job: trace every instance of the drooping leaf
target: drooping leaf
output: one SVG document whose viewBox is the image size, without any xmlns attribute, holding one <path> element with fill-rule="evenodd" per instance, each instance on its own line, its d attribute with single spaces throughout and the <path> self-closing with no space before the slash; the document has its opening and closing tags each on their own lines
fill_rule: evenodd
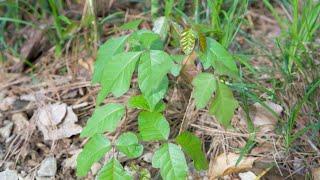
<svg viewBox="0 0 320 180">
<path fill-rule="evenodd" d="M 233 78 L 238 78 L 238 70 L 235 61 L 233 57 L 223 46 L 213 39 L 209 38 L 207 38 L 207 48 L 209 52 L 207 52 L 207 56 L 213 61 L 211 61 L 216 73 L 220 75 L 225 75 L 229 76 Z"/>
<path fill-rule="evenodd" d="M 108 67 L 104 69 L 103 74 L 101 81 L 102 88 L 99 93 L 97 97 L 97 104 L 99 105 L 111 91 L 114 96 L 119 97 L 124 94 L 128 90 L 130 85 L 133 72 L 134 72 L 135 66 L 141 54 L 141 52 L 123 52 L 113 56 L 111 60 L 106 62 L 106 67 Z"/>
<path fill-rule="evenodd" d="M 200 31 L 198 31 L 199 40 L 199 44 L 200 50 L 201 52 L 205 52 L 207 48 L 207 45 L 206 38 L 202 32 Z"/>
<path fill-rule="evenodd" d="M 238 102 L 233 96 L 232 92 L 229 88 L 229 87 L 224 84 L 220 82 L 216 84 L 218 85 L 215 97 L 210 107 L 209 112 L 214 115 L 221 124 L 226 128 L 230 127 L 230 122 L 234 114 L 235 109 L 238 107 Z"/>
<path fill-rule="evenodd" d="M 112 132 L 115 130 L 122 117 L 124 113 L 124 106 L 120 104 L 111 103 L 96 108 L 92 116 L 88 121 L 87 124 L 81 133 L 80 137 L 91 137 L 96 134 L 99 133 L 104 133 L 105 131 Z"/>
<path fill-rule="evenodd" d="M 140 134 L 141 137 L 143 141 L 148 141 L 163 140 L 167 140 L 169 136 L 170 129 L 169 124 L 166 120 L 164 116 L 162 114 L 155 112 L 149 112 L 145 111 L 140 113 L 138 117 L 138 127 Z"/>
<path fill-rule="evenodd" d="M 181 34 L 180 41 L 180 46 L 183 52 L 187 55 L 188 55 L 193 51 L 195 44 L 195 37 L 194 33 L 192 29 L 188 28 L 189 29 L 185 29 Z"/>
<path fill-rule="evenodd" d="M 141 144 L 140 145 L 137 137 L 134 133 L 130 132 L 126 132 L 128 133 L 122 133 L 124 134 L 120 135 L 116 142 L 116 147 L 117 149 L 128 157 L 131 158 L 135 158 L 141 156 L 141 155 L 143 151 L 143 147 Z"/>
<path fill-rule="evenodd" d="M 131 21 L 124 24 L 119 27 L 120 30 L 137 30 L 139 25 L 141 24 L 142 20 L 143 19 L 138 19 Z"/>
<path fill-rule="evenodd" d="M 95 61 L 93 77 L 92 78 L 92 82 L 95 83 L 101 82 L 101 77 L 102 79 L 103 72 L 106 67 L 106 62 L 111 60 L 112 59 L 111 57 L 116 54 L 124 51 L 124 45 L 128 37 L 129 36 L 120 36 L 122 37 L 111 38 L 108 40 L 99 48 L 96 61 Z"/>
<path fill-rule="evenodd" d="M 154 102 L 153 99 L 157 100 L 153 97 L 157 94 L 154 94 L 149 97 L 148 96 L 148 101 L 145 99 L 143 95 L 133 96 L 129 99 L 128 103 L 128 107 L 133 108 L 135 108 L 148 111 L 160 112 L 164 111 L 165 107 L 165 104 L 162 102 L 161 101 L 157 103 L 154 107 L 155 108 L 150 108 L 150 106 L 149 104 L 153 105 L 152 102 Z M 148 103 L 149 100 L 152 103 Z"/>
<path fill-rule="evenodd" d="M 114 158 L 113 158 L 107 162 L 99 172 L 97 176 L 97 180 L 131 180 L 133 179 L 124 169 L 118 160 Z"/>
<path fill-rule="evenodd" d="M 77 176 L 85 176 L 91 168 L 92 164 L 98 161 L 111 149 L 111 145 L 110 141 L 101 134 L 96 134 L 90 139 L 84 147 L 84 148 L 78 156 L 77 159 Z"/>
<path fill-rule="evenodd" d="M 144 96 L 150 108 L 150 111 L 155 111 L 155 110 L 161 99 L 163 99 L 167 91 L 169 83 L 168 78 L 165 76 L 161 82 L 159 87 L 148 94 L 144 94 Z"/>
<path fill-rule="evenodd" d="M 163 144 L 158 150 L 157 149 L 152 159 L 152 166 L 155 168 L 160 168 L 160 172 L 163 179 L 166 180 L 185 180 L 187 175 L 188 169 L 185 157 L 179 146 L 176 145 L 171 143 L 165 143 L 167 144 Z"/>
<path fill-rule="evenodd" d="M 154 22 L 154 26 L 152 30 L 154 32 L 160 35 L 161 39 L 164 40 L 166 39 L 169 29 L 169 25 L 168 20 L 167 18 L 162 16 L 162 17 L 157 18 Z"/>
<path fill-rule="evenodd" d="M 164 78 L 170 70 L 173 63 L 171 58 L 168 54 L 163 51 L 156 50 L 152 50 L 143 54 L 142 54 L 139 65 L 138 70 L 138 79 L 139 87 L 143 94 L 148 95 L 149 95 L 158 89 L 159 86 Z"/>
<path fill-rule="evenodd" d="M 176 138 L 176 142 L 181 146 L 183 150 L 187 155 L 191 157 L 191 158 L 194 162 L 194 165 L 197 170 L 204 170 L 208 169 L 208 162 L 204 153 L 202 150 L 201 146 L 201 141 L 198 137 L 187 131 L 186 131 L 182 133 L 177 137 Z"/>
<path fill-rule="evenodd" d="M 193 97 L 195 98 L 196 106 L 199 109 L 204 108 L 207 104 L 216 88 L 216 80 L 213 74 L 207 73 L 200 73 L 193 79 L 192 84 L 194 86 Z"/>
</svg>

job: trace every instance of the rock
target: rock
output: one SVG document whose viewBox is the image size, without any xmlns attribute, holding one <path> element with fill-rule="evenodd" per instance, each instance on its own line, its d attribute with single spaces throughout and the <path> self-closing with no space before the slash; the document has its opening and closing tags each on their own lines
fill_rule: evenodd
<svg viewBox="0 0 320 180">
<path fill-rule="evenodd" d="M 13 170 L 6 169 L 5 171 L 0 172 L 0 180 L 18 180 L 19 178 L 17 172 Z"/>
<path fill-rule="evenodd" d="M 0 129 L 0 136 L 6 139 L 9 138 L 13 127 L 13 123 L 9 121 L 5 121 L 4 124 L 5 125 L 1 128 Z"/>
<path fill-rule="evenodd" d="M 28 120 L 25 114 L 23 113 L 16 113 L 12 115 L 12 121 L 14 124 L 14 131 L 17 133 L 21 132 L 26 129 L 29 125 L 29 124 Z"/>
<path fill-rule="evenodd" d="M 37 173 L 39 177 L 48 177 L 55 176 L 57 169 L 57 164 L 56 160 L 53 156 L 49 156 L 51 157 L 48 157 L 42 161 L 39 169 Z"/>
<path fill-rule="evenodd" d="M 13 105 L 16 100 L 16 97 L 7 97 L 3 99 L 2 99 L 0 103 L 0 110 L 2 111 L 6 111 L 10 109 L 10 107 L 11 109 Z"/>
</svg>

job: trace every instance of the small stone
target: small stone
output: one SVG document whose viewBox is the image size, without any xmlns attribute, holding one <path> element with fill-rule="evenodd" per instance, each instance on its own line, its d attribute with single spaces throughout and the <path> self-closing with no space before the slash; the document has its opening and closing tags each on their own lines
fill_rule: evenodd
<svg viewBox="0 0 320 180">
<path fill-rule="evenodd" d="M 17 172 L 13 170 L 6 169 L 5 171 L 0 172 L 0 180 L 18 180 L 19 178 Z"/>
<path fill-rule="evenodd" d="M 44 177 L 44 176 L 46 177 L 55 176 L 57 169 L 57 164 L 56 160 L 53 156 L 49 156 L 51 157 L 48 157 L 42 161 L 39 169 L 38 172 L 37 171 L 39 177 Z"/>
<path fill-rule="evenodd" d="M 25 114 L 23 113 L 16 113 L 12 115 L 12 121 L 14 124 L 14 132 L 18 132 L 17 133 L 21 132 L 26 129 L 29 125 L 29 123 Z"/>
<path fill-rule="evenodd" d="M 99 163 L 94 163 L 91 168 L 92 175 L 96 175 L 101 168 L 101 164 Z"/>
<path fill-rule="evenodd" d="M 0 136 L 6 139 L 9 138 L 10 135 L 13 127 L 13 123 L 9 121 L 5 121 L 4 124 L 5 125 L 1 128 L 0 129 Z"/>
</svg>

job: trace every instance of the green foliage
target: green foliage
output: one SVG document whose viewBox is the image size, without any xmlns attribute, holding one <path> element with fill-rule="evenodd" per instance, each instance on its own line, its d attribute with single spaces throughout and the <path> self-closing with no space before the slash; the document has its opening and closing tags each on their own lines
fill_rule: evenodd
<svg viewBox="0 0 320 180">
<path fill-rule="evenodd" d="M 101 81 L 104 69 L 106 68 L 106 62 L 111 60 L 111 57 L 114 55 L 124 51 L 124 45 L 128 37 L 129 36 L 120 36 L 122 37 L 111 38 L 107 41 L 99 48 L 96 60 L 94 66 L 94 71 L 92 79 L 93 84 L 94 83 L 101 83 Z"/>
<path fill-rule="evenodd" d="M 139 25 L 141 24 L 142 20 L 143 19 L 138 19 L 136 20 L 135 20 L 128 22 L 124 24 L 119 27 L 120 30 L 137 30 Z"/>
<path fill-rule="evenodd" d="M 78 156 L 77 159 L 77 175 L 80 176 L 85 176 L 90 169 L 93 163 L 94 163 L 100 160 L 104 155 L 107 152 L 111 149 L 111 145 L 110 141 L 100 134 L 96 134 L 95 136 L 91 137 L 91 138 L 84 147 L 84 148 Z"/>
<path fill-rule="evenodd" d="M 160 172 L 163 179 L 166 180 L 185 180 L 187 175 L 188 169 L 188 168 L 185 157 L 179 146 L 176 145 L 171 143 L 165 143 L 157 150 L 156 151 L 152 159 L 152 166 L 155 168 L 160 168 Z"/>
<path fill-rule="evenodd" d="M 163 140 L 167 140 L 169 135 L 170 130 L 169 123 L 168 123 L 163 115 L 159 113 L 155 112 L 148 112 L 144 111 L 139 114 L 138 121 L 138 126 L 140 134 L 141 137 L 143 141 L 150 141 Z"/>
<path fill-rule="evenodd" d="M 217 91 L 214 99 L 210 107 L 210 113 L 214 115 L 221 124 L 226 128 L 230 127 L 230 122 L 233 116 L 235 110 L 238 106 L 238 103 L 236 99 L 234 99 L 232 92 L 227 85 L 224 84 L 218 81 L 217 86 Z"/>
<path fill-rule="evenodd" d="M 165 107 L 165 104 L 163 102 L 159 102 L 155 107 L 153 110 L 150 108 L 148 101 L 141 95 L 137 95 L 139 96 L 133 96 L 129 99 L 128 103 L 128 107 L 132 108 L 136 108 L 137 109 L 149 111 L 160 112 L 164 111 Z"/>
<path fill-rule="evenodd" d="M 128 91 L 130 85 L 133 72 L 135 69 L 136 64 L 139 59 L 141 52 L 124 52 L 113 56 L 111 60 L 106 62 L 106 67 L 109 67 L 104 69 L 102 76 L 101 85 L 102 83 L 102 89 L 99 93 L 97 99 L 97 104 L 100 104 L 107 95 L 108 95 L 111 91 L 114 96 L 119 97 Z"/>
<path fill-rule="evenodd" d="M 109 161 L 109 162 L 105 164 L 103 168 L 102 168 L 98 174 L 97 179 L 98 180 L 129 180 L 133 179 L 124 169 L 117 159 L 113 158 Z"/>
<path fill-rule="evenodd" d="M 187 155 L 191 157 L 191 158 L 194 162 L 194 165 L 197 170 L 204 170 L 208 169 L 208 162 L 203 151 L 202 150 L 201 146 L 201 141 L 198 137 L 187 131 L 186 131 L 182 133 L 177 137 L 176 138 L 176 142 L 181 146 L 183 150 Z"/>
<path fill-rule="evenodd" d="M 132 132 L 128 132 L 126 133 L 122 133 L 124 134 L 120 135 L 116 142 L 116 147 L 117 149 L 128 157 L 130 158 L 134 158 L 138 157 L 142 154 L 143 150 L 143 146 L 140 144 L 139 144 L 137 136 L 133 133 Z"/>
<path fill-rule="evenodd" d="M 106 131 L 113 132 L 116 128 L 122 117 L 124 113 L 124 106 L 120 104 L 111 103 L 106 105 L 98 107 L 94 112 L 92 116 L 88 121 L 86 126 L 81 133 L 81 137 L 91 137 L 96 134 L 99 133 L 103 133 Z"/>
<path fill-rule="evenodd" d="M 213 74 L 207 73 L 199 73 L 193 80 L 192 85 L 194 86 L 193 97 L 195 98 L 196 106 L 196 107 L 200 109 L 205 107 L 209 101 L 212 95 L 216 88 L 216 80 Z"/>
</svg>

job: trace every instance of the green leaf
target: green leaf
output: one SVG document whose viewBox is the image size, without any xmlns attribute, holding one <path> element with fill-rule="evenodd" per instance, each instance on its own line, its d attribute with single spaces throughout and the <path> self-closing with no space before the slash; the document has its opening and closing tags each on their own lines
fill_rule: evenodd
<svg viewBox="0 0 320 180">
<path fill-rule="evenodd" d="M 109 162 L 104 165 L 104 166 L 99 172 L 97 176 L 97 180 L 131 180 L 133 179 L 124 169 L 118 160 L 114 158 L 112 158 Z"/>
<path fill-rule="evenodd" d="M 98 106 L 111 91 L 114 96 L 119 97 L 128 91 L 131 81 L 132 75 L 135 69 L 136 64 L 139 59 L 141 52 L 124 52 L 113 56 L 111 60 L 106 62 L 106 67 L 108 67 L 104 69 L 103 74 L 101 81 L 102 88 L 98 95 L 97 100 L 97 101 Z"/>
<path fill-rule="evenodd" d="M 144 94 L 144 96 L 146 100 L 147 101 L 150 108 L 150 111 L 155 111 L 156 107 L 159 103 L 160 100 L 163 99 L 167 91 L 169 83 L 167 76 L 165 76 L 161 82 L 159 87 L 151 92 L 150 94 Z"/>
<path fill-rule="evenodd" d="M 181 34 L 180 41 L 180 45 L 183 52 L 187 55 L 188 55 L 193 51 L 195 44 L 195 37 L 194 33 L 192 29 L 188 28 L 189 29 L 185 29 Z"/>
<path fill-rule="evenodd" d="M 228 128 L 230 126 L 230 122 L 234 114 L 235 109 L 238 107 L 238 101 L 234 98 L 231 90 L 224 84 L 220 82 L 218 83 L 217 92 L 209 110 L 210 113 L 214 115 L 221 124 L 226 128 Z"/>
<path fill-rule="evenodd" d="M 233 57 L 223 46 L 213 39 L 209 38 L 207 38 L 207 41 L 208 45 L 207 46 L 209 51 L 211 51 L 207 53 L 208 58 L 212 59 L 212 65 L 214 68 L 216 73 L 220 75 L 225 75 L 229 76 L 233 78 L 238 78 L 238 70 L 235 62 Z"/>
<path fill-rule="evenodd" d="M 187 176 L 188 169 L 185 157 L 179 146 L 169 143 L 165 143 L 167 144 L 163 144 L 158 150 L 157 149 L 152 159 L 152 166 L 155 168 L 160 168 L 160 172 L 163 179 L 166 180 L 185 180 Z"/>
<path fill-rule="evenodd" d="M 165 104 L 163 102 L 159 102 L 155 105 L 153 109 L 151 108 L 150 107 L 148 101 L 154 102 L 152 101 L 153 99 L 151 98 L 155 96 L 150 96 L 147 102 L 143 95 L 137 95 L 139 96 L 134 96 L 130 97 L 129 101 L 128 102 L 128 107 L 133 108 L 135 108 L 143 110 L 151 111 L 160 112 L 164 111 L 165 107 Z M 154 93 L 153 95 L 155 95 Z M 153 105 L 152 103 L 151 105 Z"/>
<path fill-rule="evenodd" d="M 96 134 L 99 133 L 104 133 L 105 131 L 112 132 L 115 130 L 124 114 L 125 108 L 124 110 L 124 106 L 120 104 L 111 103 L 96 108 L 92 116 L 88 121 L 87 124 L 81 133 L 80 137 L 91 137 Z"/>
<path fill-rule="evenodd" d="M 129 40 L 130 44 L 135 45 L 133 46 L 141 45 L 142 47 L 142 49 L 140 50 L 149 49 L 162 50 L 163 48 L 163 43 L 161 40 L 160 35 L 149 30 L 140 30 L 135 32 L 130 36 Z"/>
<path fill-rule="evenodd" d="M 111 149 L 111 145 L 110 141 L 101 134 L 97 134 L 91 138 L 84 147 L 84 148 L 78 156 L 77 159 L 77 176 L 85 176 L 91 168 L 92 164 L 98 161 Z"/>
<path fill-rule="evenodd" d="M 120 135 L 116 142 L 116 147 L 117 149 L 128 157 L 131 158 L 135 158 L 141 156 L 141 155 L 143 152 L 143 147 L 141 144 L 140 145 L 137 137 L 134 133 L 130 132 L 126 132 L 128 133 L 122 133 L 124 134 Z"/>
<path fill-rule="evenodd" d="M 150 141 L 163 140 L 167 140 L 169 136 L 170 128 L 168 123 L 163 115 L 157 112 L 149 112 L 145 111 L 140 113 L 138 117 L 138 127 L 140 134 L 141 137 L 143 141 Z"/>
<path fill-rule="evenodd" d="M 149 106 L 148 103 L 143 96 L 144 95 L 137 95 L 139 96 L 134 96 L 130 97 L 130 99 L 128 101 L 128 107 L 133 108 L 135 108 L 143 110 L 149 110 Z"/>
<path fill-rule="evenodd" d="M 122 37 L 111 38 L 108 40 L 99 48 L 96 60 L 94 66 L 94 71 L 92 79 L 92 82 L 95 83 L 101 82 L 102 77 L 104 69 L 107 67 L 106 64 L 107 61 L 110 61 L 112 56 L 116 54 L 124 51 L 124 45 L 128 37 L 129 36 L 120 36 Z"/>
<path fill-rule="evenodd" d="M 142 20 L 143 19 L 138 19 L 125 23 L 118 28 L 121 30 L 137 30 L 139 25 L 141 24 Z"/>
<path fill-rule="evenodd" d="M 207 73 L 200 73 L 193 79 L 192 84 L 194 86 L 193 97 L 195 98 L 196 106 L 199 109 L 204 108 L 207 104 L 216 88 L 216 80 L 213 74 Z"/>
<path fill-rule="evenodd" d="M 182 148 L 185 153 L 189 156 L 190 156 L 194 163 L 195 168 L 199 171 L 200 170 L 204 170 L 208 169 L 208 162 L 204 153 L 202 150 L 201 140 L 198 137 L 187 131 L 186 131 L 182 133 L 177 137 L 176 136 L 176 141 Z"/>
<path fill-rule="evenodd" d="M 154 26 L 152 30 L 154 32 L 160 35 L 161 39 L 164 40 L 166 39 L 169 29 L 169 25 L 168 20 L 167 18 L 162 16 L 162 17 L 157 18 L 154 22 Z"/>
<path fill-rule="evenodd" d="M 148 95 L 152 93 L 153 93 L 153 91 L 157 90 L 162 81 L 167 74 L 170 70 L 173 64 L 173 62 L 171 58 L 168 54 L 163 51 L 157 50 L 152 50 L 143 54 L 142 54 L 139 65 L 138 70 L 138 79 L 139 87 L 141 90 L 143 94 Z"/>
</svg>

